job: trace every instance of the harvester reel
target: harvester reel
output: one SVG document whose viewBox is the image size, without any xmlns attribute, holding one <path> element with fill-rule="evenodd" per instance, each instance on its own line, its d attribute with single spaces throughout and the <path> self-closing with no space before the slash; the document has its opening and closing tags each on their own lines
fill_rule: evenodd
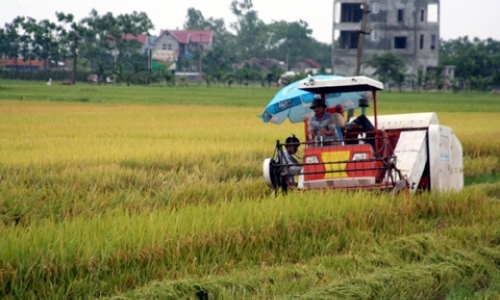
<svg viewBox="0 0 500 300">
<path fill-rule="evenodd" d="M 276 165 L 276 164 L 275 160 L 271 158 L 268 158 L 264 160 L 263 167 L 264 180 L 269 187 L 273 189 L 277 189 L 281 185 L 281 181 L 279 169 Z"/>
<path fill-rule="evenodd" d="M 281 174 L 281 169 L 278 163 L 273 159 L 269 158 L 264 160 L 263 167 L 264 180 L 269 187 L 278 191 L 280 188 L 285 194 L 288 189 L 288 185 L 286 177 Z"/>
</svg>

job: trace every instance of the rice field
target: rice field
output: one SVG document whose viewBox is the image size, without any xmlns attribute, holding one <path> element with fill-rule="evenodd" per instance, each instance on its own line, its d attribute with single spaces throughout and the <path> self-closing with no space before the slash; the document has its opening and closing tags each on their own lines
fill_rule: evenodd
<svg viewBox="0 0 500 300">
<path fill-rule="evenodd" d="M 500 141 L 500 99 L 497 95 L 474 93 L 380 93 L 379 110 L 381 114 L 435 111 L 441 123 L 452 127 L 463 144 L 466 187 L 462 192 L 391 196 L 373 193 L 313 192 L 276 195 L 265 186 L 261 174 L 262 160 L 271 155 L 275 141 L 294 133 L 303 140 L 302 124 L 266 125 L 257 117 L 277 90 L 258 87 L 189 87 L 185 88 L 106 86 L 46 86 L 40 83 L 0 82 L 0 278 L 0 299 L 79 299 L 86 298 L 131 299 L 367 299 L 498 299 L 500 295 Z"/>
</svg>

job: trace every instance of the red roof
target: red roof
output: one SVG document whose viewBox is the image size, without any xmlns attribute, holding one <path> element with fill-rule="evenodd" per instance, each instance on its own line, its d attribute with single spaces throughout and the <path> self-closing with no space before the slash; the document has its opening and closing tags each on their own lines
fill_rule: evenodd
<svg viewBox="0 0 500 300">
<path fill-rule="evenodd" d="M 17 60 L 17 66 L 21 67 L 28 66 L 35 67 L 39 67 L 43 66 L 43 61 L 37 60 L 28 60 L 25 62 L 22 58 L 18 58 Z M 16 64 L 16 63 L 15 59 L 1 58 L 0 60 L 0 64 L 2 65 L 11 66 L 15 66 Z"/>
<path fill-rule="evenodd" d="M 304 59 L 304 61 L 308 63 L 311 67 L 316 68 L 321 68 L 321 64 L 316 61 L 312 59 L 308 58 L 309 59 Z"/>
<path fill-rule="evenodd" d="M 139 34 L 136 36 L 132 34 L 124 34 L 123 37 L 124 39 L 135 40 L 139 41 L 143 46 L 146 42 L 148 37 L 146 34 Z"/>
<path fill-rule="evenodd" d="M 183 44 L 194 43 L 210 43 L 212 39 L 213 32 L 209 30 L 161 30 L 160 36 L 167 32 L 167 31 L 175 37 L 179 43 Z"/>
</svg>

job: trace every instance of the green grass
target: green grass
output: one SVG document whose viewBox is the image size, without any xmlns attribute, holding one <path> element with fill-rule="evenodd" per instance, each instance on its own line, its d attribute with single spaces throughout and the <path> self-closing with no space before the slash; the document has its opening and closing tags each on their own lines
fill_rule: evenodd
<svg viewBox="0 0 500 300">
<path fill-rule="evenodd" d="M 462 192 L 391 196 L 377 193 L 309 192 L 275 196 L 265 185 L 261 176 L 261 162 L 271 154 L 275 140 L 294 132 L 302 135 L 302 124 L 265 125 L 257 116 L 277 90 L 255 87 L 190 87 L 184 88 L 120 86 L 65 86 L 3 81 L 0 93 L 0 283 L 0 299 L 76 299 L 100 297 L 115 299 L 195 299 L 205 293 L 212 299 L 498 299 L 500 295 L 500 162 L 500 149 L 492 137 L 498 133 L 499 96 L 489 94 L 381 93 L 379 100 L 381 114 L 435 111 L 442 123 L 451 126 L 460 138 L 465 152 L 466 187 Z"/>
<path fill-rule="evenodd" d="M 2 93 L 0 93 L 0 100 L 28 100 L 51 101 L 86 102 L 122 104 L 141 104 L 145 105 L 168 104 L 194 105 L 255 106 L 263 109 L 278 90 L 277 88 L 263 88 L 257 85 L 245 87 L 236 85 L 229 88 L 225 86 L 212 86 L 208 88 L 204 85 L 200 86 L 194 85 L 187 87 L 170 87 L 159 85 L 153 87 L 143 86 L 134 86 L 118 85 L 114 86 L 102 85 L 88 85 L 80 82 L 75 86 L 54 85 L 49 87 L 42 82 L 4 81 Z M 406 112 L 426 112 L 430 111 L 445 112 L 500 112 L 500 95 L 478 92 L 449 93 L 431 92 L 407 92 L 403 93 L 383 91 L 379 93 L 378 104 L 381 113 Z"/>
<path fill-rule="evenodd" d="M 379 108 L 382 112 L 386 111 L 391 112 L 393 111 L 398 112 L 432 112 L 445 113 L 485 113 L 500 112 L 500 96 L 492 94 L 477 92 L 452 93 L 432 92 L 390 93 L 384 92 L 380 94 Z"/>
<path fill-rule="evenodd" d="M 498 174 L 484 174 L 476 176 L 466 177 L 465 176 L 464 183 L 466 185 L 472 185 L 484 183 L 491 183 L 500 182 L 500 174 L 496 173 Z"/>
<path fill-rule="evenodd" d="M 188 87 L 146 86 L 134 86 L 118 85 L 114 86 L 78 84 L 74 86 L 54 85 L 49 87 L 39 82 L 24 82 L 17 81 L 7 84 L 1 84 L 5 87 L 0 94 L 0 100 L 27 100 L 69 102 L 85 102 L 115 104 L 130 104 L 153 105 L 161 104 L 204 105 L 257 106 L 263 108 L 277 91 L 277 88 L 263 88 L 259 86 L 250 86 L 246 87 L 236 86 L 229 88 L 225 86 L 211 86 L 211 87 L 192 85 Z"/>
</svg>

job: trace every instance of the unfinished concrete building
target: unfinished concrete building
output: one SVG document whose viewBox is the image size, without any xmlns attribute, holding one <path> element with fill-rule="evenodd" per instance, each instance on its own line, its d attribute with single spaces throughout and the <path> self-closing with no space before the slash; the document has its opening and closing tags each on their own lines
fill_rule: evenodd
<svg viewBox="0 0 500 300">
<path fill-rule="evenodd" d="M 401 56 L 405 61 L 408 74 L 415 74 L 419 68 L 425 72 L 438 66 L 439 36 L 439 0 L 334 0 L 333 13 L 334 18 L 333 25 L 333 40 L 332 63 L 335 74 L 354 75 L 356 63 L 359 31 L 363 14 L 361 4 L 365 3 L 369 5 L 370 12 L 367 18 L 367 31 L 372 31 L 365 36 L 362 62 L 368 59 L 374 54 L 390 51 Z M 375 71 L 362 64 L 361 74 L 370 75 Z"/>
</svg>

